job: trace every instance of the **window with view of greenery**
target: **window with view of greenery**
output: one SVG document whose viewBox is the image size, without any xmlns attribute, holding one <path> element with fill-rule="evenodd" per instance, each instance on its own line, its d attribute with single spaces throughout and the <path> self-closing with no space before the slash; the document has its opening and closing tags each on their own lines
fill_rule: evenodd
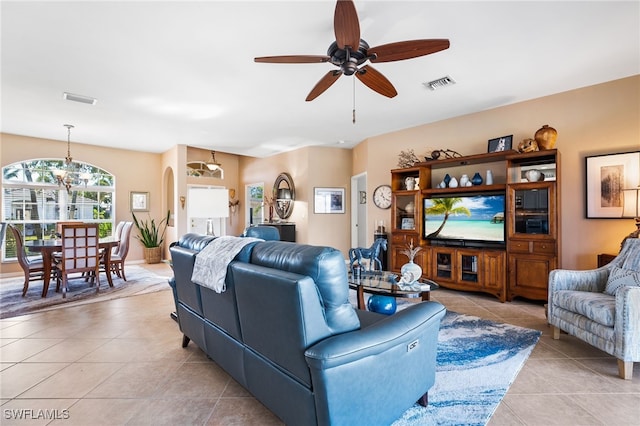
<svg viewBox="0 0 640 426">
<path fill-rule="evenodd" d="M 32 239 L 47 239 L 56 237 L 56 223 L 60 221 L 76 221 L 99 223 L 100 237 L 111 236 L 114 222 L 113 212 L 115 195 L 115 177 L 107 171 L 83 162 L 73 162 L 67 169 L 62 159 L 32 159 L 8 165 L 3 168 L 2 181 L 3 198 L 2 207 L 2 221 L 13 225 L 20 230 L 26 242 Z M 16 259 L 16 245 L 11 232 L 6 232 L 3 254 L 3 260 Z M 74 183 L 68 192 L 64 185 L 59 186 L 54 171 L 67 170 Z"/>
</svg>

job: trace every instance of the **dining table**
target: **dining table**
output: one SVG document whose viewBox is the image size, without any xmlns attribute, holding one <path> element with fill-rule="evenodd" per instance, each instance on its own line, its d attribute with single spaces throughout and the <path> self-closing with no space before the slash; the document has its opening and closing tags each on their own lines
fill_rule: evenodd
<svg viewBox="0 0 640 426">
<path fill-rule="evenodd" d="M 26 240 L 24 246 L 32 251 L 39 251 L 42 255 L 44 271 L 42 297 L 46 297 L 50 283 L 52 268 L 53 253 L 62 251 L 62 239 L 46 239 Z M 113 283 L 110 271 L 111 271 L 110 261 L 112 248 L 119 244 L 119 238 L 112 236 L 99 239 L 99 248 L 104 250 L 104 261 L 107 280 L 110 287 L 113 287 Z"/>
</svg>

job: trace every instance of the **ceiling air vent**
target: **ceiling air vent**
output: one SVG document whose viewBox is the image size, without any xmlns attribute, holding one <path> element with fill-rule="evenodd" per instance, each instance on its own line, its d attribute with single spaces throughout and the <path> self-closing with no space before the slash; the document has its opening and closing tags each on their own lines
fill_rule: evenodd
<svg viewBox="0 0 640 426">
<path fill-rule="evenodd" d="M 73 94 L 66 92 L 63 93 L 63 98 L 66 100 L 83 103 L 87 104 L 94 105 L 97 103 L 97 99 L 91 97 L 80 95 Z"/>
<path fill-rule="evenodd" d="M 438 89 L 455 84 L 455 82 L 450 76 L 446 76 L 432 81 L 423 83 L 425 87 L 426 87 L 431 90 L 435 90 Z"/>
</svg>

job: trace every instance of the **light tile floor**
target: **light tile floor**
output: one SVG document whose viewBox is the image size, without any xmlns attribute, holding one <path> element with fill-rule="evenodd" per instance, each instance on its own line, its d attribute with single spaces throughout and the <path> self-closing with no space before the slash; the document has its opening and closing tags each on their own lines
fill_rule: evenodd
<svg viewBox="0 0 640 426">
<path fill-rule="evenodd" d="M 280 421 L 203 354 L 193 343 L 183 350 L 177 324 L 168 316 L 174 306 L 169 290 L 0 320 L 0 396 L 2 425 L 139 425 L 282 425 Z M 618 379 L 615 359 L 565 334 L 557 341 L 552 340 L 542 305 L 519 300 L 502 304 L 494 297 L 439 289 L 431 296 L 454 311 L 541 330 L 543 336 L 491 419 L 488 425 L 640 425 L 640 365 L 636 364 L 632 382 Z M 144 265 L 154 271 L 169 275 L 167 265 Z M 20 413 L 30 419 L 15 419 Z"/>
</svg>

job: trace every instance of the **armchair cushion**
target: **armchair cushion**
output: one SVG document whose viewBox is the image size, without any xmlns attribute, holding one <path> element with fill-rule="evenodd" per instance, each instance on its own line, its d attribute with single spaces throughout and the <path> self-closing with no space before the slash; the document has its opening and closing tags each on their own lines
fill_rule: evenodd
<svg viewBox="0 0 640 426">
<path fill-rule="evenodd" d="M 552 303 L 557 307 L 580 314 L 597 323 L 609 327 L 613 327 L 615 320 L 615 297 L 607 294 L 595 292 L 564 290 L 553 293 L 552 298 Z"/>
<path fill-rule="evenodd" d="M 621 268 L 615 266 L 611 269 L 605 288 L 604 293 L 614 296 L 619 288 L 623 286 L 640 286 L 640 272 Z"/>
</svg>

